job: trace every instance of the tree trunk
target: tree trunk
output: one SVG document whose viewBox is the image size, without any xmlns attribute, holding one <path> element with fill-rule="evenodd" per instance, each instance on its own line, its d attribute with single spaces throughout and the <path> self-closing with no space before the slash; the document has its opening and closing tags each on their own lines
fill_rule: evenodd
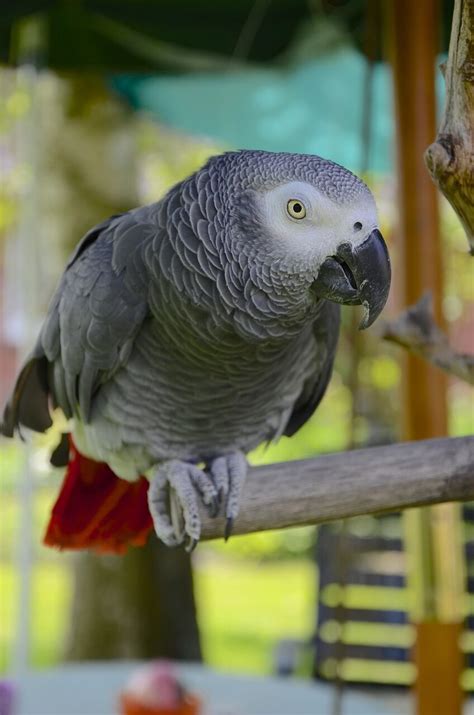
<svg viewBox="0 0 474 715">
<path fill-rule="evenodd" d="M 45 74 L 40 81 L 40 112 L 43 138 L 40 156 L 42 183 L 38 188 L 41 210 L 41 228 L 47 238 L 48 251 L 39 269 L 44 283 L 51 288 L 63 268 L 67 254 L 90 227 L 107 217 L 127 210 L 139 203 L 137 192 L 138 180 L 136 143 L 137 127 L 135 116 L 110 93 L 101 78 L 83 75 L 59 79 Z M 75 559 L 75 585 L 66 655 L 67 659 L 138 658 L 165 656 L 180 659 L 199 659 L 201 655 L 194 600 L 191 566 L 188 553 L 163 548 L 153 536 L 144 549 L 132 549 L 123 557 L 99 556 L 92 553 L 79 554 Z"/>
<path fill-rule="evenodd" d="M 123 556 L 98 556 L 91 553 L 80 554 L 76 563 L 74 596 L 70 631 L 66 657 L 71 660 L 166 657 L 176 659 L 199 660 L 201 656 L 194 604 L 192 575 L 189 556 L 184 550 L 167 548 L 152 536 L 144 548 L 131 549 Z"/>
</svg>

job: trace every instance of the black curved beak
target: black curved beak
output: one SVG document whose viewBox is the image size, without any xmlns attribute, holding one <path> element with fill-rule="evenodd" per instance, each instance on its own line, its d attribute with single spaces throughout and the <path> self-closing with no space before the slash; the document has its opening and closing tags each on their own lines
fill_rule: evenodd
<svg viewBox="0 0 474 715">
<path fill-rule="evenodd" d="M 339 303 L 357 305 L 363 304 L 365 311 L 358 329 L 364 329 L 370 326 L 376 319 L 382 310 L 386 302 L 390 288 L 391 276 L 390 260 L 387 247 L 379 230 L 375 229 L 361 245 L 355 247 L 346 242 L 339 246 L 335 255 L 325 260 L 313 285 L 313 289 L 317 296 Z"/>
</svg>

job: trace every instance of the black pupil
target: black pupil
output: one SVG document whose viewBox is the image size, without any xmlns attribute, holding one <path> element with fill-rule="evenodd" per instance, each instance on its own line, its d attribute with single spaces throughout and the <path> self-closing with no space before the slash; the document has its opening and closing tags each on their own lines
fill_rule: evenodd
<svg viewBox="0 0 474 715">
<path fill-rule="evenodd" d="M 299 203 L 297 202 L 293 204 L 293 211 L 296 213 L 300 213 L 302 210 L 302 205 Z"/>
</svg>

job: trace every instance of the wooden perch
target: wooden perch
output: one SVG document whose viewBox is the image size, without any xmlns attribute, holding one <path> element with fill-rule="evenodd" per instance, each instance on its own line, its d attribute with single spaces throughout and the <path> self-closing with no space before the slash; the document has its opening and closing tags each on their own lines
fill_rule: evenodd
<svg viewBox="0 0 474 715">
<path fill-rule="evenodd" d="M 416 506 L 452 501 L 474 500 L 474 436 L 455 438 L 446 438 L 404 443 L 321 456 L 313 459 L 268 465 L 251 469 L 245 486 L 239 516 L 235 523 L 233 533 L 238 534 L 316 523 L 359 515 L 398 510 Z M 224 518 L 212 519 L 202 510 L 202 538 L 220 538 L 224 532 Z"/>
<path fill-rule="evenodd" d="M 450 203 L 460 219 L 467 236 L 471 255 L 474 255 L 474 64 L 474 0 L 455 0 L 448 60 L 445 68 L 446 92 L 446 103 L 443 117 L 436 141 L 426 150 L 425 161 L 434 181 Z"/>
<path fill-rule="evenodd" d="M 434 320 L 431 295 L 428 293 L 423 296 L 420 301 L 406 310 L 396 319 L 386 323 L 382 330 L 382 338 L 395 343 L 424 358 L 437 367 L 448 373 L 457 377 L 462 380 L 474 385 L 474 355 L 455 352 L 450 346 L 446 335 L 436 324 Z"/>
</svg>

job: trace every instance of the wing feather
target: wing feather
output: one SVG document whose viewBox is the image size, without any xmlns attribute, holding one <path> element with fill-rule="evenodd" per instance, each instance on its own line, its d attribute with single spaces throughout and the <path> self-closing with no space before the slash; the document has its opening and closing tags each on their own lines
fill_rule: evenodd
<svg viewBox="0 0 474 715">
<path fill-rule="evenodd" d="M 315 362 L 314 372 L 305 383 L 302 391 L 294 407 L 284 431 L 284 435 L 291 436 L 301 428 L 312 415 L 321 401 L 325 393 L 331 377 L 336 351 L 339 334 L 340 318 L 340 305 L 326 301 L 314 325 L 314 334 L 318 348 L 319 359 Z"/>
<path fill-rule="evenodd" d="M 4 415 L 1 431 L 10 436 L 22 424 L 38 431 L 44 431 L 51 423 L 48 409 L 49 403 L 60 407 L 68 418 L 79 414 L 85 422 L 89 419 L 93 399 L 101 385 L 128 360 L 134 340 L 148 313 L 148 273 L 144 259 L 146 243 L 153 238 L 153 229 L 143 213 L 138 210 L 119 216 L 115 216 L 92 229 L 80 242 L 70 259 L 51 302 L 35 348 L 20 374 Z"/>
</svg>

